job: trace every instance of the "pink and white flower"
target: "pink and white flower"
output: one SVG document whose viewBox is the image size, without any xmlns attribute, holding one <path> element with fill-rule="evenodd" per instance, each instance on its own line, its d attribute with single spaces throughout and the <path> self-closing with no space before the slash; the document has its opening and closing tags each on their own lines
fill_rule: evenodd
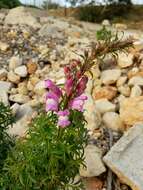
<svg viewBox="0 0 143 190">
<path fill-rule="evenodd" d="M 70 114 L 69 110 L 65 109 L 67 110 L 61 111 L 60 111 L 56 114 L 59 116 L 58 119 L 58 126 L 62 127 L 63 128 L 64 128 L 70 125 L 71 122 L 69 120 L 69 114 Z"/>
<path fill-rule="evenodd" d="M 75 98 L 70 102 L 69 107 L 69 108 L 73 110 L 77 110 L 81 112 L 85 111 L 83 109 L 84 104 L 87 99 L 87 98 L 88 97 L 83 94 Z"/>
</svg>

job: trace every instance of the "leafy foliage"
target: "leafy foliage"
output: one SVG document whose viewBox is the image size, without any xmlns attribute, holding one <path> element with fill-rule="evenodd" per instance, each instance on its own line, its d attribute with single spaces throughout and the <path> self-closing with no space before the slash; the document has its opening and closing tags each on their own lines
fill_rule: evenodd
<svg viewBox="0 0 143 190">
<path fill-rule="evenodd" d="M 10 125 L 14 122 L 14 118 L 9 107 L 5 106 L 4 104 L 0 102 L 0 172 L 2 168 L 5 160 L 7 156 L 8 152 L 12 147 L 14 144 L 14 142 L 12 138 L 7 134 L 6 130 L 7 130 L 9 125 Z"/>
<path fill-rule="evenodd" d="M 18 0 L 0 0 L 0 8 L 13 8 L 21 5 L 20 1 Z"/>
<path fill-rule="evenodd" d="M 74 184 L 74 177 L 78 174 L 80 165 L 84 165 L 84 148 L 87 143 L 87 132 L 84 126 L 85 122 L 83 117 L 83 113 L 75 111 L 71 114 L 72 124 L 68 127 L 63 129 L 61 128 L 57 128 L 55 124 L 57 120 L 57 116 L 54 114 L 48 114 L 42 113 L 39 117 L 35 119 L 33 123 L 30 127 L 28 135 L 23 142 L 18 141 L 15 147 L 9 155 L 2 173 L 0 181 L 0 187 L 4 190 L 25 190 L 23 189 L 30 190 L 34 189 L 45 190 L 70 190 L 68 189 L 80 190 L 81 186 L 82 186 L 81 182 L 78 184 Z"/>
<path fill-rule="evenodd" d="M 105 41 L 111 38 L 112 37 L 112 33 L 109 29 L 108 31 L 104 25 L 103 28 L 97 31 L 96 34 L 97 40 L 101 40 Z"/>
<path fill-rule="evenodd" d="M 126 18 L 128 14 L 129 14 L 131 9 L 131 5 L 119 4 L 109 4 L 105 6 L 101 5 L 102 6 L 97 6 L 92 4 L 88 4 L 88 5 L 79 6 L 78 11 L 77 9 L 76 17 L 80 20 L 88 21 L 93 22 L 101 22 L 105 19 L 113 20 L 113 19 L 122 17 L 125 18 Z"/>
</svg>

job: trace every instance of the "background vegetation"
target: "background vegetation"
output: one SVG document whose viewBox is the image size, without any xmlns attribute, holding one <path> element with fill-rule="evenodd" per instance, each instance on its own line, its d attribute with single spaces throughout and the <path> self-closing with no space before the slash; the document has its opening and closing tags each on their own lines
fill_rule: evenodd
<svg viewBox="0 0 143 190">
<path fill-rule="evenodd" d="M 0 8 L 13 8 L 17 6 L 20 6 L 21 4 L 19 0 L 0 0 Z"/>
</svg>

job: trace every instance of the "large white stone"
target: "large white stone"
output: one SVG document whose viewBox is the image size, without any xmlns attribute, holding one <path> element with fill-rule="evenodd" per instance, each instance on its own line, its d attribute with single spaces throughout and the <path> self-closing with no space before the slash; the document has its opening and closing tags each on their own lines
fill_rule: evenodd
<svg viewBox="0 0 143 190">
<path fill-rule="evenodd" d="M 123 131 L 124 129 L 124 125 L 121 119 L 119 114 L 114 112 L 107 112 L 103 115 L 103 119 L 102 117 L 104 123 L 106 126 L 107 127 L 115 131 Z"/>
<path fill-rule="evenodd" d="M 121 70 L 119 69 L 109 69 L 111 70 L 106 70 L 101 73 L 101 77 L 102 83 L 107 84 L 113 84 L 118 80 L 121 75 Z"/>
<path fill-rule="evenodd" d="M 121 68 L 125 68 L 131 66 L 133 63 L 133 54 L 129 54 L 121 53 L 118 55 L 118 64 Z"/>
<path fill-rule="evenodd" d="M 26 77 L 28 73 L 27 71 L 27 67 L 24 65 L 17 67 L 14 71 L 18 76 L 22 77 Z"/>
<path fill-rule="evenodd" d="M 143 77 L 139 76 L 135 76 L 131 78 L 128 83 L 130 86 L 138 85 L 139 86 L 143 86 Z"/>
<path fill-rule="evenodd" d="M 14 70 L 14 69 L 22 64 L 22 60 L 23 59 L 19 58 L 19 56 L 15 56 L 11 57 L 11 59 L 9 61 L 9 70 Z"/>
<path fill-rule="evenodd" d="M 100 149 L 94 145 L 88 145 L 85 149 L 85 163 L 86 167 L 81 167 L 80 170 L 80 175 L 84 177 L 91 177 L 98 176 L 106 171 L 105 167 L 101 159 L 102 155 L 102 153 Z"/>
<path fill-rule="evenodd" d="M 103 114 L 104 113 L 112 111 L 115 111 L 115 106 L 116 108 L 115 104 L 112 103 L 106 99 L 100 99 L 95 101 L 95 106 L 98 111 Z"/>
<path fill-rule="evenodd" d="M 94 101 L 92 98 L 93 97 L 89 94 L 87 94 L 88 99 L 85 103 L 84 107 L 85 111 L 84 113 L 86 121 L 87 121 L 87 129 L 92 130 L 90 131 L 94 131 L 94 129 L 96 129 L 100 126 L 101 122 L 101 116 L 99 112 L 96 108 Z"/>
<path fill-rule="evenodd" d="M 139 96 L 137 97 L 127 98 L 122 100 L 120 103 L 120 116 L 122 121 L 127 125 L 133 125 L 137 123 L 143 122 L 143 96 Z"/>
<path fill-rule="evenodd" d="M 33 114 L 33 110 L 28 104 L 24 104 L 20 106 L 16 106 L 16 123 L 13 124 L 13 127 L 9 128 L 8 132 L 11 136 L 12 135 L 16 136 L 21 137 L 25 136 L 27 131 L 29 127 L 28 125 L 31 120 Z"/>
<path fill-rule="evenodd" d="M 113 172 L 120 178 L 122 182 L 130 186 L 132 190 L 143 190 L 143 125 L 141 124 L 142 125 L 137 125 L 132 128 L 129 129 L 124 135 L 111 149 L 103 159 L 109 168 L 110 167 Z"/>
<path fill-rule="evenodd" d="M 142 92 L 142 90 L 140 86 L 136 85 L 132 87 L 130 97 L 134 97 L 141 96 Z"/>
<path fill-rule="evenodd" d="M 40 28 L 41 24 L 40 26 L 40 23 L 38 23 L 37 19 L 33 16 L 31 14 L 25 7 L 16 7 L 18 8 L 11 9 L 6 17 L 4 22 L 6 23 L 4 24 L 10 24 L 15 25 L 19 24 L 20 25 L 25 25 L 32 26 L 34 28 Z"/>
</svg>

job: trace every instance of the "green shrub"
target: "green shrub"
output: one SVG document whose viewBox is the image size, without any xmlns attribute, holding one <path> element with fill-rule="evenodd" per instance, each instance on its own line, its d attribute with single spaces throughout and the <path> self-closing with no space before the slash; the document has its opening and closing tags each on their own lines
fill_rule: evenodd
<svg viewBox="0 0 143 190">
<path fill-rule="evenodd" d="M 13 8 L 21 5 L 20 1 L 18 0 L 0 0 L 0 8 Z"/>
<path fill-rule="evenodd" d="M 84 147 L 87 142 L 87 132 L 84 126 L 85 122 L 83 119 L 83 113 L 78 112 L 74 112 L 71 117 L 72 117 L 73 123 L 68 127 L 64 129 L 58 129 L 55 124 L 58 116 L 51 114 L 42 114 L 35 120 L 30 128 L 29 133 L 27 137 L 24 142 L 18 141 L 15 147 L 11 152 L 7 160 L 2 175 L 1 173 L 0 185 L 3 190 L 30 190 L 34 189 L 45 190 L 67 190 L 72 189 L 77 190 L 81 189 L 81 183 L 77 184 L 73 184 L 74 178 L 78 173 L 80 165 L 84 165 Z M 60 133 L 64 130 L 62 134 Z"/>
<path fill-rule="evenodd" d="M 76 17 L 80 20 L 92 22 L 100 22 L 106 19 L 112 20 L 119 17 L 125 17 L 129 14 L 131 7 L 131 5 L 126 5 L 122 4 L 118 5 L 114 4 L 112 4 L 105 7 L 103 6 L 96 6 L 92 5 L 80 6 L 78 9 L 77 14 L 76 12 Z"/>
<path fill-rule="evenodd" d="M 12 138 L 8 135 L 6 130 L 7 130 L 9 125 L 10 125 L 14 122 L 14 118 L 9 107 L 5 106 L 4 104 L 0 102 L 0 172 L 1 172 L 4 162 L 7 157 L 8 152 L 12 147 L 14 145 L 14 141 L 13 138 Z"/>
<path fill-rule="evenodd" d="M 105 41 L 109 39 L 111 39 L 111 38 L 113 35 L 111 31 L 106 29 L 106 28 L 104 25 L 102 29 L 97 31 L 96 34 L 96 36 L 97 40 L 101 40 Z"/>
</svg>

